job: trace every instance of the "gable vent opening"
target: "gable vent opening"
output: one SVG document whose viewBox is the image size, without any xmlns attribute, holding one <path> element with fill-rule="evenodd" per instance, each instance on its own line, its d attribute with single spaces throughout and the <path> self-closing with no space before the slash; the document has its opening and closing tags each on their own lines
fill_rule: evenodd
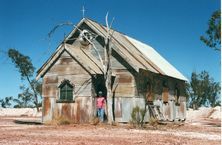
<svg viewBox="0 0 222 145">
<path fill-rule="evenodd" d="M 90 42 L 93 38 L 90 32 L 89 31 L 84 29 L 80 34 L 79 37 L 80 43 L 85 46 L 88 46 L 90 44 L 89 40 Z"/>
</svg>

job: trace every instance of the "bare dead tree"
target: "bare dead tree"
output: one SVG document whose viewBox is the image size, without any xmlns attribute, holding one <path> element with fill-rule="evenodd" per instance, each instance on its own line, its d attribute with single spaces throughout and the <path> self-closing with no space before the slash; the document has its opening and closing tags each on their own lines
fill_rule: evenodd
<svg viewBox="0 0 222 145">
<path fill-rule="evenodd" d="M 61 23 L 57 25 L 48 33 L 48 37 L 51 38 L 52 36 L 58 28 L 65 26 L 72 26 L 77 29 L 80 33 L 84 31 L 82 30 L 76 26 L 76 25 L 71 22 L 67 21 L 68 22 Z M 104 65 L 104 63 L 100 54 L 99 53 L 99 52 L 94 43 L 85 35 L 82 36 L 93 46 L 93 50 L 94 48 L 99 58 L 101 65 L 102 63 L 103 69 L 105 69 L 103 63 Z M 65 39 L 63 44 L 66 44 L 64 43 L 68 40 L 70 40 L 74 38 L 68 39 L 70 38 L 67 38 Z M 75 38 L 73 39 L 77 39 L 79 38 Z"/>
<path fill-rule="evenodd" d="M 112 36 L 110 32 L 112 23 L 113 22 L 113 20 L 109 26 L 108 19 L 108 13 L 107 13 L 105 18 L 106 22 L 106 32 L 104 49 L 105 53 L 104 52 L 105 56 L 105 67 L 104 72 L 105 86 L 107 90 L 107 98 L 112 101 L 111 105 L 112 107 L 110 107 L 107 109 L 109 118 L 108 117 L 108 122 L 111 123 L 114 121 L 113 111 L 113 95 L 111 83 L 112 79 L 112 74 L 111 63 L 112 47 L 111 49 L 110 44 L 111 38 Z"/>
<path fill-rule="evenodd" d="M 115 90 L 118 84 L 119 83 L 115 82 L 115 86 L 112 90 L 111 82 L 112 80 L 112 76 L 111 61 L 112 49 L 110 45 L 111 40 L 114 31 L 113 30 L 111 34 L 111 27 L 114 20 L 114 17 L 112 20 L 110 24 L 110 26 L 108 22 L 108 11 L 105 18 L 106 24 L 106 34 L 104 38 L 105 42 L 104 49 L 105 52 L 104 55 L 105 60 L 103 61 L 101 56 L 98 50 L 92 40 L 91 40 L 85 35 L 82 36 L 90 43 L 97 54 L 99 58 L 101 64 L 103 68 L 103 71 L 105 83 L 105 87 L 107 91 L 107 98 L 113 102 L 113 93 Z M 55 26 L 48 34 L 49 38 L 53 36 L 52 35 L 59 27 L 66 26 L 72 26 L 77 29 L 80 33 L 83 32 L 83 31 L 71 22 L 65 22 Z M 109 118 L 108 117 L 108 122 L 111 123 L 114 121 L 113 110 L 113 105 L 111 102 L 111 106 L 107 110 L 108 105 L 105 106 L 107 106 L 106 108 Z M 63 43 L 65 46 L 65 42 L 70 39 L 68 38 L 66 38 Z M 72 37 L 71 39 L 73 39 Z"/>
</svg>

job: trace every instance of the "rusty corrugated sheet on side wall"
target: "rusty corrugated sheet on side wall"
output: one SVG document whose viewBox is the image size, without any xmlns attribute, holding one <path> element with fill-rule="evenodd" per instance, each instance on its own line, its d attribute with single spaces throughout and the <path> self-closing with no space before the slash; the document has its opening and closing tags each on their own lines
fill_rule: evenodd
<svg viewBox="0 0 222 145">
<path fill-rule="evenodd" d="M 180 97 L 180 108 L 179 109 L 180 115 L 179 115 L 181 120 L 187 119 L 186 118 L 186 97 Z"/>
</svg>

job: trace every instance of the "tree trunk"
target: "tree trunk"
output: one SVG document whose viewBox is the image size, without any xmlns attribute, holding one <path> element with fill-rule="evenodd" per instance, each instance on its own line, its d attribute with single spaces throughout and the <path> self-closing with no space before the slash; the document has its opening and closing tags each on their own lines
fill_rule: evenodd
<svg viewBox="0 0 222 145">
<path fill-rule="evenodd" d="M 113 121 L 113 100 L 111 88 L 111 79 L 112 75 L 111 64 L 110 58 L 111 60 L 111 53 L 112 51 L 110 47 L 110 43 L 109 34 L 107 34 L 107 36 L 105 40 L 105 50 L 104 48 L 105 54 L 105 69 L 104 74 L 105 80 L 105 84 L 107 91 L 107 109 L 108 123 L 110 123 L 110 125 Z M 108 31 L 107 33 L 109 33 Z"/>
<path fill-rule="evenodd" d="M 34 99 L 35 99 L 34 103 L 38 112 L 39 112 L 38 101 L 38 97 L 36 92 L 28 76 L 26 76 L 27 79 L 30 85 L 32 90 L 33 90 L 34 94 Z"/>
</svg>

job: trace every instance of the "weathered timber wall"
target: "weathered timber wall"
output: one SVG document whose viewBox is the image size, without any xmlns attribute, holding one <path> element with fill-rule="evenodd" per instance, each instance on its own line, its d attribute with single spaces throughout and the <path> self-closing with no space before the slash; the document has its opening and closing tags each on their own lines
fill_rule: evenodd
<svg viewBox="0 0 222 145">
<path fill-rule="evenodd" d="M 163 76 L 146 71 L 141 70 L 140 74 L 137 81 L 137 87 L 139 96 L 142 98 L 145 93 L 143 93 L 144 89 L 141 89 L 141 86 L 145 86 L 148 81 L 152 84 L 151 90 L 154 104 L 159 106 L 161 112 L 166 120 L 172 121 L 177 120 L 184 120 L 186 117 L 186 107 L 185 86 L 185 82 L 180 80 L 165 76 Z M 178 96 L 176 93 L 176 88 L 178 88 L 179 92 Z"/>
<path fill-rule="evenodd" d="M 145 76 L 140 76 L 141 74 L 136 73 L 134 69 L 130 66 L 128 62 L 121 57 L 115 50 L 113 50 L 111 59 L 112 71 L 118 78 L 118 85 L 115 91 L 114 107 L 115 115 L 115 119 L 120 122 L 126 122 L 130 121 L 130 114 L 133 107 L 138 106 L 143 107 L 145 106 L 143 97 L 140 86 L 143 81 L 148 79 L 152 85 L 152 94 L 149 96 L 153 96 L 150 100 L 154 101 L 160 99 L 162 104 L 160 110 L 163 114 L 166 119 L 172 121 L 176 119 L 185 119 L 186 109 L 186 99 L 180 102 L 177 102 L 178 101 L 177 97 L 184 98 L 185 94 L 184 85 L 184 81 L 161 75 L 152 73 L 144 69 Z M 102 43 L 96 42 L 96 46 L 99 52 L 103 59 L 104 53 Z M 177 86 L 180 91 L 180 95 L 178 96 L 175 95 L 175 86 Z M 98 56 L 92 48 L 91 52 L 98 60 Z M 149 119 L 149 114 L 147 111 L 146 121 L 150 120 Z M 179 108 L 177 106 L 179 103 Z M 108 101 L 109 102 L 112 100 Z"/>
<path fill-rule="evenodd" d="M 49 121 L 57 117 L 62 116 L 70 119 L 75 122 L 87 122 L 92 114 L 91 113 L 92 108 L 91 89 L 91 76 L 72 58 L 65 50 L 59 58 L 47 72 L 44 76 L 43 79 L 43 122 Z M 64 79 L 66 79 L 70 81 L 74 86 L 73 98 L 74 102 L 65 103 L 59 102 L 59 89 L 58 87 Z"/>
<path fill-rule="evenodd" d="M 115 96 L 118 97 L 131 97 L 135 96 L 135 79 L 132 73 L 132 69 L 128 63 L 123 59 L 113 50 L 111 60 L 111 66 L 113 74 L 115 74 L 116 78 L 118 78 L 118 85 L 115 91 Z M 99 38 L 97 39 L 99 40 L 94 42 L 96 47 L 102 58 L 104 61 L 104 48 L 102 45 L 103 43 L 101 38 Z M 91 48 L 90 50 L 93 56 L 97 58 L 99 60 L 98 54 L 96 52 L 94 48 Z"/>
</svg>

